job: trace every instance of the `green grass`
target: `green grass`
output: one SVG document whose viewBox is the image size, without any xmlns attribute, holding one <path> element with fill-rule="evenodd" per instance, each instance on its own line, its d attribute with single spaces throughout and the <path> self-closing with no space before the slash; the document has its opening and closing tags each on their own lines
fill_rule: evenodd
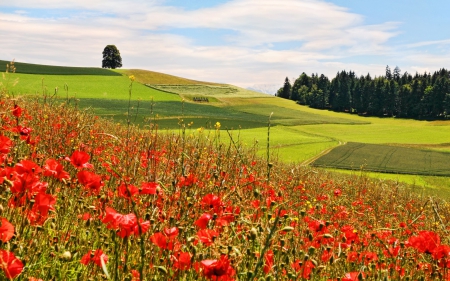
<svg viewBox="0 0 450 281">
<path fill-rule="evenodd" d="M 23 63 L 19 62 L 15 62 L 14 64 L 16 68 L 16 73 L 36 74 L 55 75 L 90 75 L 113 76 L 123 76 L 120 73 L 107 69 L 91 67 L 74 67 L 56 66 L 35 64 Z M 4 71 L 7 65 L 12 63 L 8 61 L 0 60 L 0 70 Z"/>
<path fill-rule="evenodd" d="M 231 85 L 208 85 L 196 84 L 188 85 L 184 84 L 172 85 L 149 85 L 148 86 L 156 89 L 171 93 L 175 93 L 184 96 L 184 95 L 191 96 L 205 97 L 224 98 L 228 97 L 237 98 L 256 98 L 267 97 L 268 95 L 259 93 L 241 88 Z"/>
<path fill-rule="evenodd" d="M 350 142 L 345 145 L 336 147 L 332 151 L 316 160 L 313 164 L 315 166 L 336 168 L 345 169 L 354 169 L 358 170 L 363 167 L 364 170 L 402 174 L 411 174 L 450 176 L 450 167 L 448 164 L 450 161 L 450 153 L 429 150 L 425 150 L 396 146 L 356 143 Z"/>
<path fill-rule="evenodd" d="M 224 85 L 222 84 L 214 83 L 210 82 L 198 81 L 184 78 L 166 74 L 158 72 L 145 70 L 135 69 L 116 69 L 115 72 L 120 73 L 126 76 L 134 75 L 137 82 L 144 84 L 151 84 L 151 85 L 155 84 L 176 85 L 190 85 L 194 84 L 215 85 Z"/>
<path fill-rule="evenodd" d="M 101 100 L 106 99 L 118 99 L 127 100 L 129 95 L 129 89 L 130 81 L 128 77 L 124 76 L 106 76 L 84 75 L 51 75 L 10 73 L 10 80 L 14 80 L 18 77 L 18 82 L 16 86 L 8 88 L 10 92 L 16 95 L 33 94 L 41 94 L 46 91 L 50 95 L 54 95 L 56 87 L 58 90 L 58 96 L 62 98 L 66 98 L 65 85 L 68 85 L 68 96 L 82 99 L 86 98 L 93 99 L 93 98 Z M 181 98 L 177 95 L 164 93 L 150 88 L 138 83 L 134 83 L 132 90 L 132 99 L 137 100 L 139 99 L 144 100 L 167 101 L 177 101 L 181 102 Z"/>
<path fill-rule="evenodd" d="M 361 170 L 357 171 L 353 170 L 337 169 L 332 169 L 326 169 L 334 173 L 341 174 L 349 174 L 361 176 L 366 176 L 372 179 L 372 182 L 380 181 L 397 182 L 406 183 L 411 190 L 424 196 L 437 196 L 441 198 L 449 200 L 450 198 L 450 177 L 438 176 L 415 175 L 403 174 L 384 173 L 378 172 L 372 172 L 365 170 Z"/>
</svg>

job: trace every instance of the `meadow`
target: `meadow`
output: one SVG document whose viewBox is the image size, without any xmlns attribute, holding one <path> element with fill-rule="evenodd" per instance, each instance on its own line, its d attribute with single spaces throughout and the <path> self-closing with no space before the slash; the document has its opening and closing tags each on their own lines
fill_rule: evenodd
<svg viewBox="0 0 450 281">
<path fill-rule="evenodd" d="M 88 108 L 95 114 L 109 119 L 116 123 L 126 124 L 128 108 L 133 115 L 131 121 L 144 127 L 157 123 L 160 130 L 180 130 L 182 124 L 188 125 L 188 129 L 192 132 L 199 129 L 213 129 L 216 122 L 221 123 L 222 140 L 226 142 L 229 133 L 239 136 L 239 141 L 250 147 L 255 147 L 259 155 L 265 155 L 269 115 L 272 133 L 270 145 L 279 159 L 288 162 L 308 164 L 332 148 L 344 143 L 351 142 L 397 146 L 446 152 L 450 150 L 450 130 L 446 130 L 450 123 L 446 121 L 422 121 L 402 119 L 365 117 L 323 110 L 317 110 L 298 105 L 291 101 L 253 92 L 229 85 L 197 81 L 145 70 L 118 70 L 110 71 L 125 76 L 83 75 L 93 70 L 89 68 L 78 68 L 79 75 L 10 74 L 10 86 L 17 77 L 19 81 L 14 87 L 10 87 L 10 92 L 17 96 L 25 93 L 51 97 L 56 97 L 61 100 L 68 100 L 80 108 Z M 431 180 L 423 176 L 419 181 L 417 171 L 414 167 L 415 162 L 407 159 L 394 169 L 385 170 L 393 175 L 377 174 L 378 177 L 399 179 L 403 181 L 423 184 L 438 193 L 446 187 L 446 177 L 435 177 Z M 138 83 L 134 83 L 130 101 L 128 79 L 125 75 L 133 75 Z M 210 102 L 194 102 L 195 97 L 207 97 Z M 407 154 L 397 154 L 398 158 L 409 159 Z M 43 73 L 55 71 L 51 65 L 49 70 L 42 69 Z M 365 169 L 378 169 L 366 165 Z M 333 167 L 329 162 L 322 166 Z M 358 166 L 349 164 L 345 168 Z M 381 149 L 381 153 L 389 150 Z"/>
<path fill-rule="evenodd" d="M 449 242 L 450 205 L 442 199 L 413 192 L 405 185 L 394 181 L 374 181 L 364 176 L 335 174 L 321 169 L 280 162 L 268 145 L 264 157 L 258 156 L 256 146 L 246 146 L 231 140 L 218 122 L 212 128 L 195 130 L 181 122 L 178 131 L 160 132 L 157 126 L 150 124 L 145 128 L 131 123 L 132 114 L 127 114 L 125 124 L 117 124 L 97 116 L 71 102 L 44 96 L 30 98 L 13 96 L 2 86 L 0 107 L 2 127 L 0 138 L 0 222 L 0 279 L 41 281 L 46 280 L 339 280 L 449 280 Z M 279 126 L 264 128 L 271 138 L 277 138 Z M 316 134 L 304 134 L 305 143 L 312 143 L 321 137 Z M 231 132 L 234 141 L 242 136 L 242 131 Z M 127 84 L 134 90 L 133 78 Z M 321 136 L 323 142 L 334 140 Z M 297 134 L 291 130 L 291 138 Z"/>
</svg>

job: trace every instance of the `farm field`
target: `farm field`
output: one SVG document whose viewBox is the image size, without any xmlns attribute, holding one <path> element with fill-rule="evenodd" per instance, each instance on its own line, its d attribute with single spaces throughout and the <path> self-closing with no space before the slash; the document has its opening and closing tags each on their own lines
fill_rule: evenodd
<svg viewBox="0 0 450 281">
<path fill-rule="evenodd" d="M 365 169 L 372 171 L 401 174 L 417 174 L 435 176 L 450 176 L 450 166 L 448 165 L 450 158 L 450 153 L 412 148 L 404 147 L 350 142 L 337 147 L 312 163 L 313 166 L 355 170 Z"/>
</svg>

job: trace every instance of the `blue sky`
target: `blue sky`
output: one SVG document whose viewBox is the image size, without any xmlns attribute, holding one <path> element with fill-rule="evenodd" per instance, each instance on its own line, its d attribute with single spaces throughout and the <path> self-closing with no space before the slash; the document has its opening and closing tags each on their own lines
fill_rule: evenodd
<svg viewBox="0 0 450 281">
<path fill-rule="evenodd" d="M 133 1 L 117 0 L 15 0 L 0 4 L 0 33 L 4 39 L 0 45 L 0 59 L 34 63 L 74 66 L 101 66 L 101 51 L 107 44 L 115 44 L 121 52 L 124 68 L 137 68 L 158 71 L 193 79 L 228 83 L 246 87 L 253 87 L 274 93 L 282 84 L 286 76 L 293 80 L 303 72 L 325 74 L 332 78 L 339 70 L 353 70 L 358 75 L 383 75 L 386 65 L 411 73 L 450 68 L 450 18 L 446 15 L 450 9 L 450 0 L 420 1 L 397 0 L 393 1 L 333 0 L 326 1 L 312 0 L 138 0 Z"/>
</svg>

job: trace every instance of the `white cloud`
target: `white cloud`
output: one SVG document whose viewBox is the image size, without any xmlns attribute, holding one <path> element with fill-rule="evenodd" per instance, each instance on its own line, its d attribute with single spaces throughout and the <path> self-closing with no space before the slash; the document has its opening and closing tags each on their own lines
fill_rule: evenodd
<svg viewBox="0 0 450 281">
<path fill-rule="evenodd" d="M 18 0 L 1 6 L 16 9 L 14 13 L 0 13 L 0 33 L 8 37 L 0 46 L 1 59 L 13 59 L 26 62 L 81 66 L 99 66 L 101 62 L 101 52 L 106 44 L 115 44 L 120 50 L 125 68 L 140 68 L 164 72 L 193 79 L 232 83 L 244 86 L 259 84 L 279 84 L 287 77 L 297 76 L 304 71 L 308 73 L 317 72 L 333 77 L 338 70 L 351 69 L 361 74 L 382 74 L 386 63 L 380 61 L 380 65 L 368 64 L 362 61 L 348 63 L 355 56 L 379 56 L 388 59 L 398 56 L 400 50 L 389 45 L 388 41 L 399 33 L 399 23 L 387 22 L 374 25 L 365 25 L 363 16 L 350 12 L 345 8 L 319 0 L 233 0 L 217 6 L 188 11 L 178 7 L 165 6 L 164 0 L 141 0 L 132 2 L 123 0 L 32 0 Z M 199 28 L 215 30 L 231 30 L 225 36 L 222 44 L 218 46 L 207 46 L 196 43 L 195 38 L 171 33 L 173 28 Z M 440 63 L 435 57 L 414 57 L 415 51 L 406 54 L 412 58 L 415 65 L 421 66 L 420 59 L 428 60 L 430 67 Z M 274 44 L 296 42 L 296 46 L 286 50 L 276 50 Z M 40 13 L 29 9 L 55 9 L 56 13 Z M 422 42 L 420 46 L 441 43 L 447 44 L 448 40 L 434 42 Z"/>
</svg>

